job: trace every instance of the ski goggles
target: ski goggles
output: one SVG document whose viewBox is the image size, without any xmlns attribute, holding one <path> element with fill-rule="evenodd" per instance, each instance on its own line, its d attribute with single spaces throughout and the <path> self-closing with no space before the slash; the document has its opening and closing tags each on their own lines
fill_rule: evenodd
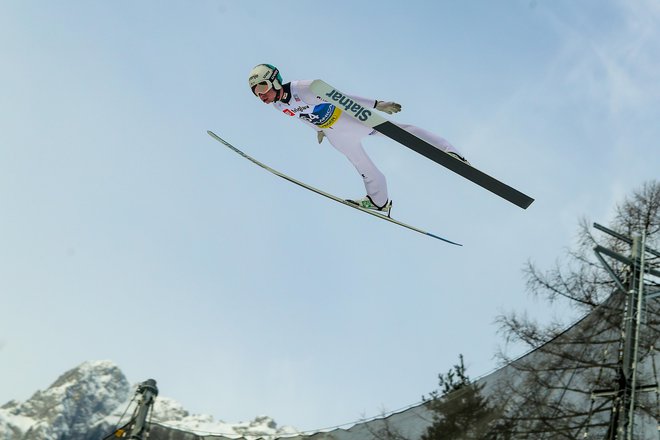
<svg viewBox="0 0 660 440">
<path fill-rule="evenodd" d="M 253 93 L 257 96 L 267 93 L 273 86 L 272 82 L 268 81 L 263 81 L 252 87 L 252 89 Z"/>
</svg>

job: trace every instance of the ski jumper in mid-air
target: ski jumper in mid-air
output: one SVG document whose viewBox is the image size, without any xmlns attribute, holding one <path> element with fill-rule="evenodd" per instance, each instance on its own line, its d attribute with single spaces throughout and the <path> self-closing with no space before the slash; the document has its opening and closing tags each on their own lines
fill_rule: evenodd
<svg viewBox="0 0 660 440">
<path fill-rule="evenodd" d="M 382 172 L 376 167 L 363 148 L 361 141 L 364 137 L 380 133 L 349 116 L 342 114 L 342 110 L 316 96 L 310 89 L 311 80 L 292 81 L 284 84 L 277 68 L 269 64 L 259 64 L 250 72 L 249 85 L 253 93 L 266 104 L 272 104 L 276 109 L 305 123 L 317 131 L 317 139 L 320 144 L 326 136 L 333 147 L 345 155 L 354 166 L 363 179 L 367 194 L 363 199 L 347 200 L 364 208 L 390 213 L 391 203 L 389 198 L 386 179 Z M 395 124 L 407 131 L 460 160 L 467 162 L 456 148 L 443 138 L 413 125 Z M 394 102 L 382 101 L 354 96 L 348 96 L 364 108 L 374 108 L 389 114 L 401 111 L 401 105 Z"/>
</svg>

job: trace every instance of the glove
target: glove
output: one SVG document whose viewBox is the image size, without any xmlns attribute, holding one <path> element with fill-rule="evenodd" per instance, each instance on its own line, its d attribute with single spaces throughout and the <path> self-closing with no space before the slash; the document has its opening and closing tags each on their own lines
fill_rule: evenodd
<svg viewBox="0 0 660 440">
<path fill-rule="evenodd" d="M 385 101 L 376 101 L 376 103 L 375 108 L 380 111 L 384 112 L 388 114 L 392 114 L 401 111 L 401 105 L 397 103 L 393 102 Z"/>
<path fill-rule="evenodd" d="M 317 139 L 319 144 L 320 144 L 325 136 L 324 132 L 321 130 L 317 132 Z"/>
</svg>

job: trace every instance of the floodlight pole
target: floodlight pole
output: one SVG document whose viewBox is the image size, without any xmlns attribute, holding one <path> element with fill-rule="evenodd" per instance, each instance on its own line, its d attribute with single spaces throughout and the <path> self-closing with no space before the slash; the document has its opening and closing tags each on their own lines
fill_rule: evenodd
<svg viewBox="0 0 660 440">
<path fill-rule="evenodd" d="M 619 355 L 619 376 L 613 390 L 594 390 L 593 397 L 614 396 L 614 404 L 612 410 L 612 417 L 608 436 L 610 440 L 632 440 L 634 431 L 634 421 L 637 393 L 656 390 L 658 384 L 642 386 L 638 385 L 638 373 L 639 349 L 642 321 L 642 311 L 650 293 L 645 291 L 644 277 L 647 272 L 655 276 L 660 276 L 660 272 L 645 268 L 645 253 L 650 253 L 660 257 L 660 252 L 646 248 L 646 238 L 645 234 L 631 238 L 622 235 L 594 223 L 595 228 L 629 244 L 633 248 L 630 257 L 626 257 L 608 249 L 598 246 L 594 249 L 599 260 L 621 291 L 626 292 L 626 306 L 624 312 L 622 331 L 623 340 Z M 604 256 L 614 259 L 630 267 L 630 278 L 622 281 L 607 262 Z"/>
<path fill-rule="evenodd" d="M 148 434 L 147 418 L 152 408 L 158 393 L 155 379 L 149 379 L 139 384 L 136 393 L 141 395 L 135 413 L 135 415 L 128 439 L 131 440 L 144 440 Z"/>
</svg>

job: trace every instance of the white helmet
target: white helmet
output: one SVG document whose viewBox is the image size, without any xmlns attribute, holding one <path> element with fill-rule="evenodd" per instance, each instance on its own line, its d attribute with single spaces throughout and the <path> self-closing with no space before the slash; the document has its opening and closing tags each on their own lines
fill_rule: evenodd
<svg viewBox="0 0 660 440">
<path fill-rule="evenodd" d="M 250 73 L 249 80 L 249 85 L 254 94 L 257 95 L 261 93 L 265 93 L 271 89 L 280 90 L 282 87 L 282 78 L 278 70 L 275 66 L 268 64 L 260 64 L 255 66 Z M 259 90 L 257 90 L 257 86 L 259 86 Z"/>
</svg>

